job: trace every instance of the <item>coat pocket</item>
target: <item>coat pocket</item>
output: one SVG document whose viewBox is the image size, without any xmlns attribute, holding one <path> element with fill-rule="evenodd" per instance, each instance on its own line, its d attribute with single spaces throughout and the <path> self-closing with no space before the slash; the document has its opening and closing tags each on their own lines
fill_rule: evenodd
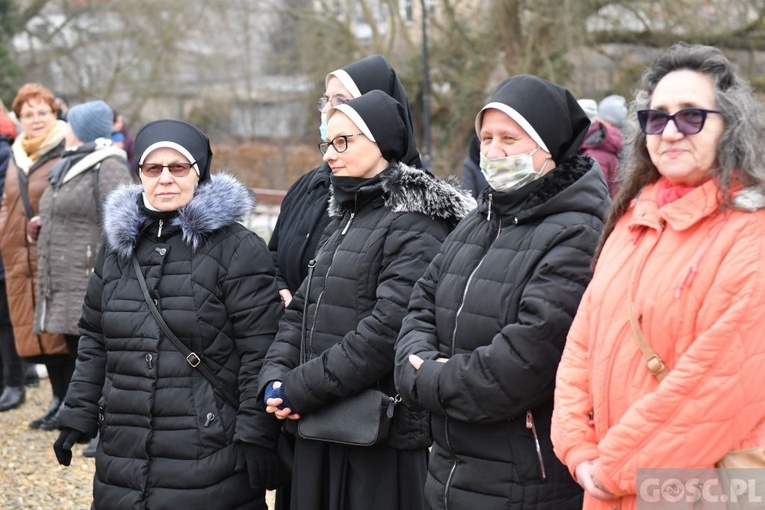
<svg viewBox="0 0 765 510">
<path fill-rule="evenodd" d="M 193 388 L 197 426 L 203 450 L 208 454 L 225 446 L 233 441 L 235 410 L 230 407 L 218 402 L 212 385 L 204 377 L 193 377 Z"/>
</svg>

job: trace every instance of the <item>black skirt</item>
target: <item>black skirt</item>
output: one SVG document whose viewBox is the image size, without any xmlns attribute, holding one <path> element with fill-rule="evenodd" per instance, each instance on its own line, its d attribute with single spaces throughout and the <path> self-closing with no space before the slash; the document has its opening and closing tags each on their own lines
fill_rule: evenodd
<svg viewBox="0 0 765 510">
<path fill-rule="evenodd" d="M 352 447 L 296 438 L 292 478 L 291 510 L 426 510 L 423 493 L 427 472 L 428 450 L 399 450 L 387 447 Z"/>
</svg>

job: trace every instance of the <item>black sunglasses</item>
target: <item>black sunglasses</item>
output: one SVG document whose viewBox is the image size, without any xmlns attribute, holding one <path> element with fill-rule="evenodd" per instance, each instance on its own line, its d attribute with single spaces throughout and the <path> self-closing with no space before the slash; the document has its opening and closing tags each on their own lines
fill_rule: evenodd
<svg viewBox="0 0 765 510">
<path fill-rule="evenodd" d="M 723 114 L 719 111 L 697 108 L 687 108 L 670 115 L 663 111 L 650 109 L 637 111 L 637 115 L 640 126 L 644 134 L 649 135 L 658 135 L 662 134 L 669 121 L 673 121 L 678 131 L 686 135 L 698 134 L 703 128 L 708 114 Z"/>
<path fill-rule="evenodd" d="M 158 177 L 166 167 L 174 177 L 184 177 L 189 174 L 190 170 L 197 162 L 189 163 L 176 162 L 165 165 L 157 163 L 144 163 L 139 166 L 142 174 L 150 178 Z"/>
</svg>

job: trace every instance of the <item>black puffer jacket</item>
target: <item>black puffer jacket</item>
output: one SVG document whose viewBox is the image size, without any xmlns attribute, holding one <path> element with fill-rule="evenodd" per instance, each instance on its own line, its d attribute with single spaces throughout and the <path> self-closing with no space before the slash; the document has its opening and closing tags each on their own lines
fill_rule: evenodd
<svg viewBox="0 0 765 510">
<path fill-rule="evenodd" d="M 340 204 L 331 199 L 329 213 L 334 218 L 327 231 L 332 233 L 317 255 L 314 272 L 297 292 L 284 317 L 260 378 L 261 391 L 271 380 L 283 380 L 286 395 L 296 412 L 304 415 L 335 399 L 352 395 L 377 384 L 391 395 L 395 394 L 392 376 L 394 356 L 393 346 L 415 282 L 423 273 L 449 231 L 474 205 L 474 201 L 448 184 L 404 165 L 397 165 L 383 173 L 376 185 L 363 188 L 357 193 L 355 202 Z M 403 449 L 427 447 L 430 441 L 426 414 L 409 412 L 402 406 L 395 413 L 389 445 Z M 305 295 L 310 280 L 306 322 L 308 362 L 298 366 Z"/>
<path fill-rule="evenodd" d="M 79 360 L 60 417 L 61 425 L 95 435 L 98 426 L 101 436 L 96 459 L 94 498 L 97 509 L 265 509 L 264 495 L 250 489 L 243 450 L 234 441 L 275 448 L 279 425 L 256 400 L 258 372 L 275 334 L 281 309 L 272 261 L 263 240 L 236 222 L 254 206 L 250 191 L 228 175 L 213 175 L 211 181 L 200 185 L 192 201 L 171 221 L 150 221 L 139 206 L 141 186 L 123 186 L 110 195 L 104 207 L 104 227 L 107 238 L 90 279 L 80 326 Z M 130 262 L 134 250 L 142 266 L 149 289 L 169 327 L 192 351 L 196 352 L 240 399 L 238 411 L 214 392 L 210 383 L 186 362 L 183 356 L 165 336 L 149 312 Z"/>
<path fill-rule="evenodd" d="M 508 194 L 485 191 L 477 209 L 461 222 L 447 240 L 422 279 L 416 285 L 396 348 L 396 384 L 405 402 L 430 411 L 434 438 L 425 497 L 432 509 L 522 509 L 553 510 L 581 508 L 582 491 L 554 455 L 549 436 L 555 375 L 570 324 L 591 276 L 590 263 L 610 200 L 602 172 L 588 159 L 575 157 L 533 183 Z M 413 353 L 426 360 L 416 372 L 407 359 Z M 450 358 L 446 363 L 431 361 L 441 357 Z"/>
<path fill-rule="evenodd" d="M 280 213 L 273 232 L 269 240 L 269 245 L 277 272 L 280 289 L 287 289 L 294 294 L 307 275 L 309 262 L 315 255 L 322 233 L 331 220 L 327 212 L 329 198 L 330 172 L 328 165 L 323 164 L 306 174 L 290 187 L 281 205 Z"/>
</svg>

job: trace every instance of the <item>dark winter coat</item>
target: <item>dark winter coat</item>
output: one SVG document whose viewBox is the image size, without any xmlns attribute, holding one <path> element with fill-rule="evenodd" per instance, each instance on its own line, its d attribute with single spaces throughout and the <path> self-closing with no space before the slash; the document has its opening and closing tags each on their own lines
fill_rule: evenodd
<svg viewBox="0 0 765 510">
<path fill-rule="evenodd" d="M 0 135 L 0 196 L 2 196 L 5 184 L 7 169 L 12 158 L 10 140 Z M 4 283 L 5 277 L 5 273 L 1 257 L 0 259 L 0 278 Z"/>
<path fill-rule="evenodd" d="M 482 191 L 489 186 L 487 181 L 480 168 L 480 141 L 477 135 L 472 135 L 468 145 L 468 153 L 463 161 L 462 168 L 462 187 L 470 192 L 474 198 L 478 199 Z"/>
<path fill-rule="evenodd" d="M 340 204 L 332 198 L 329 210 L 333 220 L 328 229 L 331 235 L 319 251 L 310 284 L 305 322 L 307 363 L 298 365 L 307 282 L 300 288 L 281 322 L 278 335 L 269 353 L 260 378 L 261 391 L 270 381 L 283 380 L 286 396 L 297 413 L 305 415 L 336 399 L 354 395 L 366 388 L 378 386 L 391 395 L 395 394 L 392 376 L 394 356 L 393 346 L 414 284 L 424 271 L 449 231 L 474 205 L 473 200 L 450 185 L 411 167 L 397 165 L 384 172 L 376 185 L 363 188 L 357 193 L 355 202 Z M 399 406 L 395 413 L 389 445 L 401 449 L 426 448 L 430 442 L 427 415 Z"/>
<path fill-rule="evenodd" d="M 82 303 L 87 289 L 88 279 L 93 267 L 102 242 L 100 223 L 101 204 L 107 195 L 119 185 L 133 182 L 130 171 L 126 166 L 126 156 L 123 150 L 113 147 L 101 147 L 73 165 L 59 185 L 47 187 L 40 200 L 40 214 L 42 225 L 38 240 L 38 282 L 37 305 L 35 309 L 35 333 L 48 332 L 75 335 L 79 335 L 78 322 L 82 312 Z M 63 164 L 68 157 L 63 157 L 58 164 Z M 95 193 L 94 186 L 99 186 Z"/>
<path fill-rule="evenodd" d="M 434 439 L 425 496 L 432 509 L 472 510 L 517 509 L 556 510 L 581 508 L 582 491 L 553 453 L 549 435 L 555 375 L 570 324 L 591 276 L 590 263 L 610 200 L 601 171 L 589 159 L 575 157 L 540 179 L 511 193 L 484 192 L 477 208 L 456 227 L 414 290 L 396 348 L 396 384 L 405 403 L 430 411 Z M 426 360 L 416 372 L 407 359 L 413 353 Z M 442 357 L 449 358 L 446 363 L 431 361 Z"/>
<path fill-rule="evenodd" d="M 621 177 L 619 171 L 619 159 L 624 143 L 622 135 L 618 128 L 597 120 L 592 123 L 578 154 L 590 156 L 598 162 L 605 176 L 609 189 L 610 196 L 614 197 L 621 181 Z"/>
<path fill-rule="evenodd" d="M 293 295 L 308 274 L 308 263 L 315 255 L 322 233 L 331 220 L 327 212 L 329 197 L 330 173 L 328 165 L 323 164 L 306 174 L 290 187 L 281 205 L 280 214 L 268 244 L 277 270 L 280 289 L 288 289 Z"/>
<path fill-rule="evenodd" d="M 99 509 L 265 509 L 264 494 L 250 488 L 243 450 L 236 441 L 274 449 L 280 425 L 257 403 L 257 376 L 276 331 L 281 309 L 273 266 L 264 241 L 237 222 L 253 209 L 252 193 L 231 177 L 218 174 L 200 186 L 191 202 L 172 221 L 150 220 L 138 203 L 143 188 L 126 185 L 110 195 L 104 207 L 106 241 L 90 279 L 80 326 L 82 334 L 77 365 L 60 418 L 61 425 L 93 435 L 100 430 L 94 482 L 95 507 Z M 131 256 L 135 251 L 145 275 L 147 285 L 170 329 L 208 364 L 230 391 L 240 394 L 238 410 L 223 400 L 164 335 L 150 313 L 131 265 Z"/>
</svg>

